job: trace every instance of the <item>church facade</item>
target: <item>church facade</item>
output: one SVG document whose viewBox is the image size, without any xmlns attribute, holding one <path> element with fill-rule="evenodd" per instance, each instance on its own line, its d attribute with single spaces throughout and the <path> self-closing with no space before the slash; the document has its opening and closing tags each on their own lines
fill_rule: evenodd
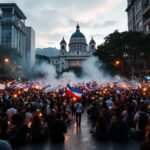
<svg viewBox="0 0 150 150">
<path fill-rule="evenodd" d="M 80 27 L 77 23 L 76 30 L 76 31 L 72 34 L 68 45 L 69 49 L 67 52 L 67 44 L 64 38 L 62 40 L 60 43 L 60 50 L 58 54 L 59 55 L 53 56 L 49 56 L 49 60 L 50 64 L 55 65 L 58 72 L 60 72 L 68 68 L 73 67 L 80 66 L 82 62 L 86 60 L 88 58 L 92 56 L 95 51 L 96 47 L 96 44 L 93 38 L 93 36 L 88 46 L 85 36 L 81 31 L 80 33 Z"/>
</svg>

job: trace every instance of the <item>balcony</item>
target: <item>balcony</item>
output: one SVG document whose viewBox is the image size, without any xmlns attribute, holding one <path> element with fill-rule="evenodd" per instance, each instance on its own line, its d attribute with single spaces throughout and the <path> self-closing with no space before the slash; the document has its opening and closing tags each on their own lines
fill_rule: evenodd
<svg viewBox="0 0 150 150">
<path fill-rule="evenodd" d="M 148 25 L 146 24 L 150 24 L 150 17 L 144 20 L 143 21 L 143 26 Z"/>
<path fill-rule="evenodd" d="M 143 16 L 145 17 L 146 16 L 150 16 L 150 3 L 144 10 L 144 6 L 143 9 Z"/>
</svg>

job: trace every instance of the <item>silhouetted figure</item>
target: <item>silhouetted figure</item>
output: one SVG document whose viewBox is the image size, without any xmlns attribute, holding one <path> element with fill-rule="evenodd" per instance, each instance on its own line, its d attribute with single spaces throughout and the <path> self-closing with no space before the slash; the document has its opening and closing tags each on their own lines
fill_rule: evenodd
<svg viewBox="0 0 150 150">
<path fill-rule="evenodd" d="M 120 114 L 118 113 L 116 113 L 116 119 L 112 124 L 110 131 L 110 134 L 113 141 L 118 142 L 127 142 L 128 140 L 128 128 L 127 124 L 123 121 Z"/>
<path fill-rule="evenodd" d="M 37 116 L 36 115 L 33 119 L 33 123 L 32 124 L 31 129 L 32 143 L 37 144 L 43 142 L 44 142 L 45 138 L 45 131 L 44 127 L 41 122 L 39 117 Z"/>
<path fill-rule="evenodd" d="M 105 117 L 100 116 L 98 119 L 98 121 L 96 125 L 96 130 L 95 135 L 97 140 L 104 141 L 108 140 L 108 129 L 107 124 L 104 118 Z"/>
<path fill-rule="evenodd" d="M 83 107 L 81 102 L 79 101 L 75 104 L 76 116 L 76 120 L 77 126 L 80 126 L 81 122 L 81 116 L 83 112 Z"/>
<path fill-rule="evenodd" d="M 64 140 L 64 133 L 68 132 L 67 131 L 67 129 L 65 123 L 61 120 L 61 116 L 60 113 L 57 113 L 56 115 L 56 119 L 53 124 L 51 128 L 51 138 L 52 142 L 63 142 Z"/>
</svg>

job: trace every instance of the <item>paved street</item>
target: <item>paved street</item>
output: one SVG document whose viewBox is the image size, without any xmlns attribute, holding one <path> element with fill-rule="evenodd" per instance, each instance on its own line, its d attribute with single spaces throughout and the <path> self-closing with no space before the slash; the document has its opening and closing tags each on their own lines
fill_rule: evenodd
<svg viewBox="0 0 150 150">
<path fill-rule="evenodd" d="M 139 150 L 139 148 L 140 144 L 134 141 L 130 141 L 129 143 L 125 144 L 119 144 L 111 142 L 97 142 L 89 131 L 90 129 L 90 124 L 87 120 L 86 114 L 83 114 L 82 119 L 82 124 L 80 128 L 81 129 L 77 128 L 75 123 L 73 120 L 73 124 L 68 128 L 68 131 L 66 135 L 64 144 L 52 144 L 49 140 L 47 143 L 38 145 L 27 145 L 27 146 L 16 149 L 14 150 L 100 150 L 98 149 L 105 150 Z"/>
</svg>

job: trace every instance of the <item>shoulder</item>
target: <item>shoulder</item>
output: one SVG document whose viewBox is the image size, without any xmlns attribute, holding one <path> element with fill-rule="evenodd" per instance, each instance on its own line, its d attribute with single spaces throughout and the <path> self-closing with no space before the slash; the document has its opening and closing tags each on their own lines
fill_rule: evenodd
<svg viewBox="0 0 150 150">
<path fill-rule="evenodd" d="M 7 141 L 1 140 L 0 141 L 0 146 L 1 150 L 12 150 L 10 145 Z"/>
<path fill-rule="evenodd" d="M 134 118 L 134 120 L 138 119 L 140 115 L 140 112 L 136 112 Z"/>
</svg>

